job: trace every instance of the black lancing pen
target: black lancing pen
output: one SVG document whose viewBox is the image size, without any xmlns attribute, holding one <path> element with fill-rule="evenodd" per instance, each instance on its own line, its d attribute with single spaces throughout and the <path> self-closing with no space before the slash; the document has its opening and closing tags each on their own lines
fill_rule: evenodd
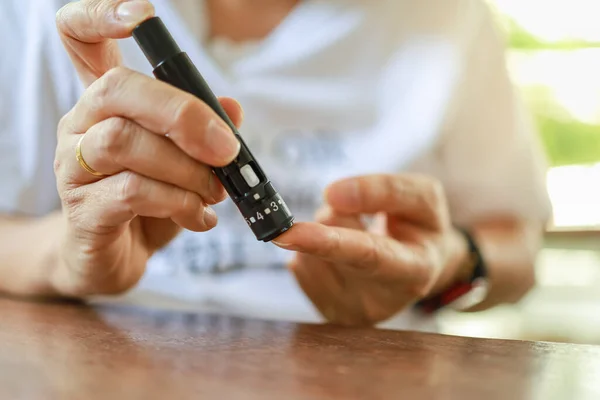
<svg viewBox="0 0 600 400">
<path fill-rule="evenodd" d="M 293 226 L 294 218 L 282 197 L 276 190 L 228 116 L 207 83 L 186 53 L 182 51 L 159 17 L 153 17 L 143 22 L 133 30 L 133 37 L 152 66 L 155 77 L 195 96 L 212 108 L 228 125 L 241 145 L 239 155 L 226 167 L 213 167 L 212 169 L 243 216 L 258 240 L 266 242 L 273 240 Z"/>
</svg>

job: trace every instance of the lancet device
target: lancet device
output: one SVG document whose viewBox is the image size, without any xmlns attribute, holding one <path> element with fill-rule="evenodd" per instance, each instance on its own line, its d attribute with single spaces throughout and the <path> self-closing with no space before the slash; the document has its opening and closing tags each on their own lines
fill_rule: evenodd
<svg viewBox="0 0 600 400">
<path fill-rule="evenodd" d="M 224 167 L 213 167 L 214 172 L 241 213 L 258 240 L 268 242 L 274 239 L 292 227 L 294 222 L 294 217 L 281 196 L 276 190 L 214 94 L 187 54 L 181 50 L 159 17 L 154 17 L 145 21 L 134 29 L 133 37 L 152 66 L 155 77 L 195 96 L 204 102 L 216 112 L 228 125 L 241 145 L 240 153 L 233 162 Z"/>
</svg>

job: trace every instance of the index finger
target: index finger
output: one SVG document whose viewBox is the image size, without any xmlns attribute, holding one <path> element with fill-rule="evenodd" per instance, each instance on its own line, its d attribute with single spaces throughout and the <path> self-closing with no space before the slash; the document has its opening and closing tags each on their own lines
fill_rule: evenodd
<svg viewBox="0 0 600 400">
<path fill-rule="evenodd" d="M 375 174 L 344 179 L 331 184 L 325 192 L 327 203 L 338 212 L 353 214 L 367 214 L 386 213 L 437 230 L 447 226 L 450 222 L 446 207 L 446 201 L 443 187 L 435 180 L 427 176 L 416 174 Z"/>
<path fill-rule="evenodd" d="M 375 276 L 419 282 L 429 277 L 429 265 L 426 250 L 403 244 L 383 235 L 376 235 L 354 229 L 341 227 L 332 227 L 310 222 L 299 222 L 288 231 L 272 242 L 282 248 L 312 255 L 337 264 L 344 264 L 350 266 L 357 272 L 361 272 L 369 276 Z"/>
<path fill-rule="evenodd" d="M 71 2 L 60 9 L 56 16 L 56 24 L 63 43 L 81 79 L 86 87 L 100 77 L 109 70 L 122 64 L 121 55 L 115 40 L 129 37 L 135 26 L 154 15 L 154 8 L 150 2 L 145 0 L 82 0 Z"/>
<path fill-rule="evenodd" d="M 171 85 L 134 71 L 120 67 L 110 71 L 91 85 L 71 111 L 68 119 L 69 129 L 72 133 L 84 133 L 98 123 L 111 117 L 120 117 L 134 121 L 147 130 L 159 135 L 167 135 L 182 150 L 192 158 L 212 166 L 223 166 L 231 162 L 238 154 L 241 145 L 234 135 L 231 128 L 208 105 L 189 93 L 182 91 Z M 241 108 L 233 108 L 230 103 L 227 110 L 241 115 Z M 240 115 L 233 115 L 231 120 L 239 120 Z"/>
</svg>

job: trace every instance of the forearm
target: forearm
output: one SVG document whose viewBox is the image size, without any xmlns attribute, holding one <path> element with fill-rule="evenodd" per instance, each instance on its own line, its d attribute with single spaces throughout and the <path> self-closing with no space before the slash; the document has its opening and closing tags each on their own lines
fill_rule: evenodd
<svg viewBox="0 0 600 400">
<path fill-rule="evenodd" d="M 7 294 L 22 297 L 53 297 L 58 295 L 52 282 L 59 265 L 58 248 L 58 239 L 64 223 L 60 212 L 41 218 L 28 218 L 0 216 L 0 294 Z"/>
<path fill-rule="evenodd" d="M 489 274 L 490 290 L 484 302 L 467 311 L 481 311 L 503 303 L 514 303 L 522 299 L 535 284 L 535 263 L 538 253 L 542 246 L 544 227 L 540 222 L 526 221 L 505 220 L 476 224 L 472 229 L 473 234 L 484 257 Z"/>
</svg>

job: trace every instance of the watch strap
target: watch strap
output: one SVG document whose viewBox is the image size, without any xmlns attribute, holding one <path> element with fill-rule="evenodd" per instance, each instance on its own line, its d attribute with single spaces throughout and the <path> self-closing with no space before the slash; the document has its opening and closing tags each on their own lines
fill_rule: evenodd
<svg viewBox="0 0 600 400">
<path fill-rule="evenodd" d="M 467 242 L 470 258 L 473 262 L 472 271 L 466 278 L 458 281 L 444 291 L 429 298 L 424 299 L 418 302 L 416 306 L 419 310 L 427 314 L 431 314 L 443 308 L 449 307 L 456 310 L 464 310 L 472 307 L 484 300 L 489 290 L 487 266 L 480 250 L 472 234 L 467 229 L 457 228 L 464 236 Z"/>
</svg>

